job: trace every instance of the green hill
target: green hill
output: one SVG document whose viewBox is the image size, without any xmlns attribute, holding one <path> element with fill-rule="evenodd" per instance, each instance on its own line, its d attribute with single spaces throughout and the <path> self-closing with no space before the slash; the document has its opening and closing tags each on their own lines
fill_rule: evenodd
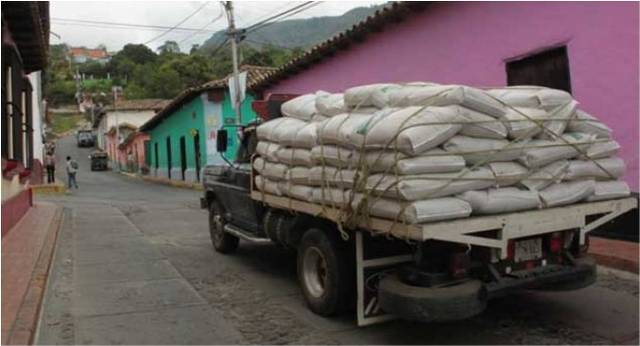
<svg viewBox="0 0 640 346">
<path fill-rule="evenodd" d="M 340 16 L 312 17 L 314 18 L 285 20 L 268 26 L 248 34 L 243 43 L 258 48 L 265 45 L 270 45 L 287 48 L 307 48 L 327 39 L 335 34 L 345 30 L 349 28 L 356 23 L 362 20 L 384 6 L 383 4 L 376 6 L 355 8 Z M 209 53 L 225 39 L 226 35 L 224 31 L 219 31 L 214 34 L 202 44 L 200 51 L 205 54 Z"/>
</svg>

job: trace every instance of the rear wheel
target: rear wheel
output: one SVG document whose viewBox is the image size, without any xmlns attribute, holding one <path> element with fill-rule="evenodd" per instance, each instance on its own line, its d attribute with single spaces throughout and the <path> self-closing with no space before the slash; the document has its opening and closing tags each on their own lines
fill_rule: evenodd
<svg viewBox="0 0 640 346">
<path fill-rule="evenodd" d="M 297 262 L 298 278 L 307 304 L 313 312 L 323 316 L 330 316 L 345 312 L 349 309 L 353 300 L 352 297 L 355 291 L 354 278 L 355 274 L 352 270 L 353 257 L 347 245 L 335 237 L 330 236 L 327 232 L 319 229 L 309 229 L 302 237 L 298 250 Z"/>
<path fill-rule="evenodd" d="M 211 201 L 209 209 L 209 229 L 212 242 L 214 249 L 218 252 L 227 254 L 233 252 L 237 249 L 239 242 L 238 238 L 224 231 L 225 222 L 222 209 L 216 201 Z"/>
</svg>

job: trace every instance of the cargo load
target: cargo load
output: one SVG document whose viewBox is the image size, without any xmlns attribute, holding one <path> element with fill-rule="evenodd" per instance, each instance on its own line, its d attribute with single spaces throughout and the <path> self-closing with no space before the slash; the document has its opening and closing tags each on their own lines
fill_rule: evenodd
<svg viewBox="0 0 640 346">
<path fill-rule="evenodd" d="M 343 220 L 373 216 L 405 223 L 419 223 L 554 207 L 583 202 L 619 198 L 630 195 L 629 186 L 621 180 L 625 172 L 624 161 L 616 157 L 620 146 L 613 138 L 611 129 L 590 114 L 580 109 L 579 102 L 565 91 L 533 86 L 522 86 L 485 89 L 462 85 L 444 85 L 428 82 L 374 84 L 354 87 L 335 94 L 320 91 L 300 96 L 284 103 L 281 109 L 284 116 L 264 122 L 257 129 L 258 142 L 253 167 L 258 174 L 254 184 L 263 193 L 287 197 L 339 210 Z"/>
</svg>

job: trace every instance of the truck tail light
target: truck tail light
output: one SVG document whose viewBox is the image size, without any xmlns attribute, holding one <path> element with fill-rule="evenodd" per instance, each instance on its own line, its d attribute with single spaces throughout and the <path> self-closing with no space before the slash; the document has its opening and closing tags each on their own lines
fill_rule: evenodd
<svg viewBox="0 0 640 346">
<path fill-rule="evenodd" d="M 470 268 L 471 262 L 469 256 L 465 253 L 459 252 L 461 253 L 455 253 L 451 256 L 450 267 L 450 272 L 452 277 L 457 279 L 464 278 L 467 274 L 468 269 Z"/>
<path fill-rule="evenodd" d="M 564 245 L 564 240 L 561 232 L 553 232 L 549 240 L 549 246 L 550 252 L 555 253 L 559 253 L 562 249 Z"/>
<path fill-rule="evenodd" d="M 514 240 L 510 240 L 508 241 L 507 252 L 507 258 L 510 259 L 514 259 L 515 253 L 515 242 Z"/>
</svg>

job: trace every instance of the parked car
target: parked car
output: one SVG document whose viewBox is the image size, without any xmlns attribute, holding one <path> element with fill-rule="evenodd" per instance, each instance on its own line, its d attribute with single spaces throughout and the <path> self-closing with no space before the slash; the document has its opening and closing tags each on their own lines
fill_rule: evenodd
<svg viewBox="0 0 640 346">
<path fill-rule="evenodd" d="M 254 125 L 244 129 L 236 161 L 205 167 L 203 176 L 204 194 L 201 199 L 201 207 L 209 210 L 209 231 L 213 247 L 219 253 L 230 254 L 238 248 L 240 239 L 255 243 L 273 243 L 297 251 L 297 274 L 304 298 L 311 311 L 324 316 L 336 315 L 355 307 L 359 326 L 366 325 L 397 318 L 427 322 L 460 320 L 479 314 L 485 309 L 490 299 L 521 289 L 572 290 L 589 286 L 596 281 L 596 263 L 588 253 L 589 231 L 637 207 L 637 199 L 629 198 L 581 203 L 553 208 L 489 215 L 472 216 L 467 218 L 412 225 L 369 216 L 350 228 L 344 224 L 340 211 L 329 206 L 267 193 L 256 188 L 255 172 L 252 168 L 257 140 Z M 219 130 L 217 134 L 217 150 L 222 156 L 227 148 L 227 131 Z"/>
<path fill-rule="evenodd" d="M 108 169 L 108 157 L 106 153 L 98 150 L 91 153 L 89 157 L 91 164 L 90 163 L 91 169 L 91 171 L 103 171 Z"/>
<path fill-rule="evenodd" d="M 94 137 L 92 131 L 90 130 L 79 130 L 76 136 L 77 138 L 77 143 L 78 147 L 93 147 L 95 143 Z"/>
</svg>

